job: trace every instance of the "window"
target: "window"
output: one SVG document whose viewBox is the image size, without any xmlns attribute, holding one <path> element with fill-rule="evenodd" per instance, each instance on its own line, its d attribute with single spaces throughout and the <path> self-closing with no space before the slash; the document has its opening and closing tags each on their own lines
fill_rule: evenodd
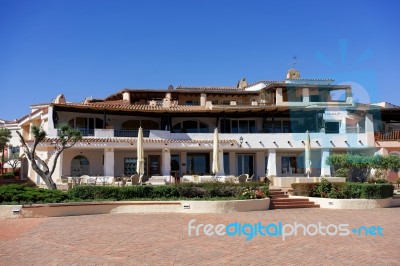
<svg viewBox="0 0 400 266">
<path fill-rule="evenodd" d="M 137 162 L 137 158 L 124 158 L 124 175 L 129 176 L 137 173 L 136 170 Z M 145 174 L 143 175 L 147 175 L 147 158 L 144 158 L 144 159 Z"/>
<path fill-rule="evenodd" d="M 320 96 L 318 95 L 310 95 L 310 102 L 320 102 Z"/>
<path fill-rule="evenodd" d="M 136 172 L 137 159 L 135 158 L 124 158 L 124 175 L 129 176 L 135 174 Z"/>
<path fill-rule="evenodd" d="M 208 125 L 204 123 L 199 121 L 188 120 L 176 124 L 173 126 L 171 132 L 174 133 L 209 133 L 209 129 Z"/>
<path fill-rule="evenodd" d="M 253 155 L 245 154 L 240 154 L 236 156 L 237 167 L 237 171 L 238 175 L 244 174 L 248 174 L 249 176 L 249 177 L 253 175 L 254 171 L 254 160 Z"/>
<path fill-rule="evenodd" d="M 230 166 L 229 157 L 229 153 L 223 153 L 223 157 L 224 169 L 225 175 L 229 175 L 230 173 Z"/>
<path fill-rule="evenodd" d="M 179 154 L 172 154 L 171 157 L 171 171 L 179 171 L 180 169 L 180 159 Z"/>
<path fill-rule="evenodd" d="M 339 122 L 325 122 L 325 133 L 332 134 L 339 133 L 339 130 L 340 126 Z"/>
<path fill-rule="evenodd" d="M 196 104 L 196 106 L 200 105 L 200 102 L 196 100 L 188 100 L 184 103 L 187 105 L 191 106 L 195 106 Z"/>
<path fill-rule="evenodd" d="M 187 167 L 187 173 L 190 174 L 202 175 L 211 173 L 210 172 L 210 154 L 208 153 L 188 153 L 187 156 L 187 163 L 186 161 Z"/>
<path fill-rule="evenodd" d="M 71 166 L 70 170 L 71 176 L 75 176 L 88 175 L 90 174 L 90 165 L 89 161 L 85 156 L 79 155 L 73 158 L 71 162 Z"/>
<path fill-rule="evenodd" d="M 265 125 L 265 129 L 266 133 L 282 133 L 282 121 L 277 121 L 271 122 L 273 121 L 267 121 Z"/>
<path fill-rule="evenodd" d="M 231 120 L 231 133 L 255 133 L 256 131 L 256 125 L 255 120 Z"/>
<path fill-rule="evenodd" d="M 281 158 L 281 163 L 282 167 L 281 172 L 283 174 L 303 174 L 304 172 L 304 167 L 303 169 L 304 163 L 304 157 L 288 157 L 284 156 L 282 157 Z"/>
<path fill-rule="evenodd" d="M 142 128 L 148 130 L 155 130 L 159 129 L 159 124 L 156 122 L 149 120 L 128 120 L 121 124 L 122 130 L 137 130 L 140 126 L 140 124 Z"/>
<path fill-rule="evenodd" d="M 94 134 L 94 129 L 97 128 L 103 128 L 103 120 L 98 118 L 88 117 L 90 118 L 84 117 L 77 117 L 70 120 L 69 120 L 68 124 L 72 127 L 80 130 L 82 135 L 85 136 L 93 136 Z"/>
</svg>

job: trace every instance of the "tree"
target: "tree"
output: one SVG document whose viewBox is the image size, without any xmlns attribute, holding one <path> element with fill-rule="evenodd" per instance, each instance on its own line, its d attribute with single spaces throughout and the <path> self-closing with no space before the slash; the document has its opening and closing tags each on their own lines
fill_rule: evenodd
<svg viewBox="0 0 400 266">
<path fill-rule="evenodd" d="M 383 178 L 387 178 L 390 170 L 392 170 L 398 172 L 400 168 L 400 157 L 394 154 L 390 154 L 390 155 L 382 157 L 382 159 L 381 164 L 376 168 L 380 171 Z"/>
<path fill-rule="evenodd" d="M 369 176 L 373 168 L 379 168 L 382 163 L 383 157 L 379 155 L 370 156 L 366 155 L 354 154 L 331 154 L 327 159 L 326 164 L 335 166 L 336 170 L 342 173 L 348 173 L 347 179 L 350 181 L 361 182 L 365 182 Z"/>
<path fill-rule="evenodd" d="M 31 131 L 34 139 L 32 147 L 30 148 L 18 130 L 17 133 L 19 136 L 26 155 L 30 161 L 33 169 L 43 180 L 49 189 L 57 189 L 56 185 L 52 179 L 52 174 L 54 173 L 58 158 L 62 152 L 66 149 L 70 148 L 76 144 L 82 137 L 80 131 L 74 129 L 67 125 L 63 124 L 58 126 L 58 136 L 57 140 L 53 143 L 55 148 L 55 152 L 51 169 L 47 163 L 40 158 L 37 154 L 37 146 L 45 140 L 47 134 L 44 130 L 36 126 L 33 126 Z"/>
<path fill-rule="evenodd" d="M 2 151 L 1 166 L 1 174 L 3 174 L 4 164 L 5 160 L 4 155 L 4 150 L 7 146 L 7 142 L 8 143 L 11 137 L 11 131 L 7 128 L 0 128 L 0 150 Z"/>
</svg>

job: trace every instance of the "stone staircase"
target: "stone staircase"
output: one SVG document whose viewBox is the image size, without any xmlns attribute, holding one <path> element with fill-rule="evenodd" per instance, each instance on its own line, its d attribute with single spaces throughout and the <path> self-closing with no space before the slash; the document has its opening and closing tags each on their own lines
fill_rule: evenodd
<svg viewBox="0 0 400 266">
<path fill-rule="evenodd" d="M 293 198 L 289 198 L 287 194 L 288 191 L 284 191 L 281 189 L 269 189 L 271 201 L 270 205 L 270 209 L 281 209 L 302 208 L 317 208 L 321 207 L 313 202 L 312 202 L 307 199 Z"/>
</svg>

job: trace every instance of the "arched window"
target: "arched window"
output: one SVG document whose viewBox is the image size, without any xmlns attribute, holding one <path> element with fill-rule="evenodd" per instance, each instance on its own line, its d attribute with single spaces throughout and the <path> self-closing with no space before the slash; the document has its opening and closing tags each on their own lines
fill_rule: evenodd
<svg viewBox="0 0 400 266">
<path fill-rule="evenodd" d="M 71 176 L 76 176 L 89 175 L 90 170 L 90 166 L 89 161 L 85 156 L 79 155 L 73 158 L 71 162 Z"/>
<path fill-rule="evenodd" d="M 202 122 L 198 121 L 191 120 L 187 120 L 176 124 L 173 126 L 171 132 L 174 133 L 209 133 L 209 129 L 208 125 Z"/>
</svg>

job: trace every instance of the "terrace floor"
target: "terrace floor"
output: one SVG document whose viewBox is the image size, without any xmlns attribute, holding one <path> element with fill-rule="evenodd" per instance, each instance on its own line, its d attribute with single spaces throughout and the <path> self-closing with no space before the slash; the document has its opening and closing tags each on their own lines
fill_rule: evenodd
<svg viewBox="0 0 400 266">
<path fill-rule="evenodd" d="M 386 208 L 388 209 L 354 210 L 302 209 L 280 210 L 272 210 L 256 212 L 219 214 L 119 214 L 42 218 L 8 219 L 0 220 L 0 265 L 350 265 L 398 265 L 400 258 L 400 208 Z M 257 236 L 247 242 L 244 236 L 188 236 L 188 224 L 191 219 L 196 219 L 194 225 L 209 223 L 213 225 L 235 223 L 273 223 L 294 224 L 295 222 L 305 224 L 349 224 L 350 229 L 362 226 L 382 226 L 384 236 L 359 236 L 352 233 L 348 236 L 305 236 L 301 235 L 289 237 L 283 241 L 281 237 Z"/>
</svg>

